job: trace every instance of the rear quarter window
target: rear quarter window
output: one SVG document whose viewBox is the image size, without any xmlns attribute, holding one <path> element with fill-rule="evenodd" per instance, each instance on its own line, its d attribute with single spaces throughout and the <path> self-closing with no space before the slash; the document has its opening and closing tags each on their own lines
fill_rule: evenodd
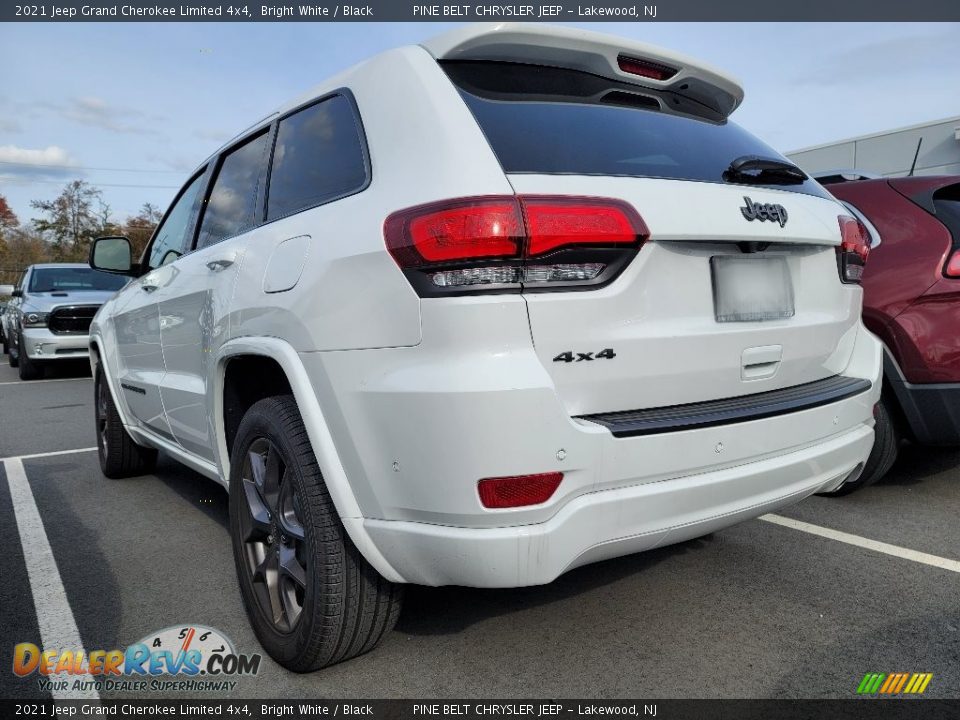
<svg viewBox="0 0 960 720">
<path fill-rule="evenodd" d="M 367 186 L 369 174 L 366 147 L 354 105 L 346 96 L 337 94 L 327 98 L 294 113 L 280 120 L 272 158 L 267 203 L 267 221 L 282 217 L 358 192 Z"/>
<path fill-rule="evenodd" d="M 936 216 L 949 230 L 952 236 L 954 249 L 960 249 L 960 183 L 938 190 L 934 195 L 934 206 L 936 210 Z"/>
</svg>

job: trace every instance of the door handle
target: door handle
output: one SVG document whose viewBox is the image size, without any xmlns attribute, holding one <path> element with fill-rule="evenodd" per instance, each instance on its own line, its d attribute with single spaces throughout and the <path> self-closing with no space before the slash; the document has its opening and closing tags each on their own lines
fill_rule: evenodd
<svg viewBox="0 0 960 720">
<path fill-rule="evenodd" d="M 211 261 L 205 264 L 209 270 L 213 272 L 219 272 L 229 267 L 233 264 L 234 260 L 225 258 Z"/>
<path fill-rule="evenodd" d="M 142 284 L 140 289 L 146 292 L 151 293 L 158 289 L 159 285 L 154 285 Z"/>
</svg>

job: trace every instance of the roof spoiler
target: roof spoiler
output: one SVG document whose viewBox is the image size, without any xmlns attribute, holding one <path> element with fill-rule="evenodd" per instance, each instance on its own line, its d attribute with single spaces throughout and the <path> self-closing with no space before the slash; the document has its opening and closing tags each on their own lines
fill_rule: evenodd
<svg viewBox="0 0 960 720">
<path fill-rule="evenodd" d="M 578 29 L 521 23 L 471 24 L 423 41 L 422 45 L 436 60 L 478 60 L 540 64 L 577 70 L 650 89 L 672 92 L 704 105 L 726 118 L 742 103 L 744 93 L 740 83 L 730 76 L 693 59 L 652 45 L 614 36 Z"/>
</svg>

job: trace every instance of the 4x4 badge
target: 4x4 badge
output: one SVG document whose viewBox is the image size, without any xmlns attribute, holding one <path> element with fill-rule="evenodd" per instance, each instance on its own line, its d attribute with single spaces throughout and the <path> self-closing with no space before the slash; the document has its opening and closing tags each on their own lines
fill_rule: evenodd
<svg viewBox="0 0 960 720">
<path fill-rule="evenodd" d="M 788 217 L 787 211 L 782 205 L 776 204 L 755 203 L 748 197 L 744 195 L 745 206 L 740 208 L 743 215 L 748 221 L 758 220 L 763 221 L 771 221 L 778 222 L 781 227 L 785 227 Z"/>
</svg>

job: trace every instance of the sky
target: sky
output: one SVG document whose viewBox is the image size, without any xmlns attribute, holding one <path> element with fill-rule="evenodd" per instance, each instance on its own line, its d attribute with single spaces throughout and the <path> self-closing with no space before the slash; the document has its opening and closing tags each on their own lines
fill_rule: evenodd
<svg viewBox="0 0 960 720">
<path fill-rule="evenodd" d="M 457 25 L 438 23 L 38 23 L 0 25 L 0 191 L 23 222 L 37 215 L 29 201 L 54 198 L 66 182 L 80 177 L 101 188 L 116 221 L 134 214 L 145 201 L 164 209 L 192 170 L 227 139 L 327 77 L 391 46 L 415 43 Z M 782 152 L 960 114 L 960 24 L 780 23 L 584 23 L 582 27 L 650 42 L 701 59 L 738 77 L 746 89 L 746 100 L 732 118 Z"/>
</svg>

